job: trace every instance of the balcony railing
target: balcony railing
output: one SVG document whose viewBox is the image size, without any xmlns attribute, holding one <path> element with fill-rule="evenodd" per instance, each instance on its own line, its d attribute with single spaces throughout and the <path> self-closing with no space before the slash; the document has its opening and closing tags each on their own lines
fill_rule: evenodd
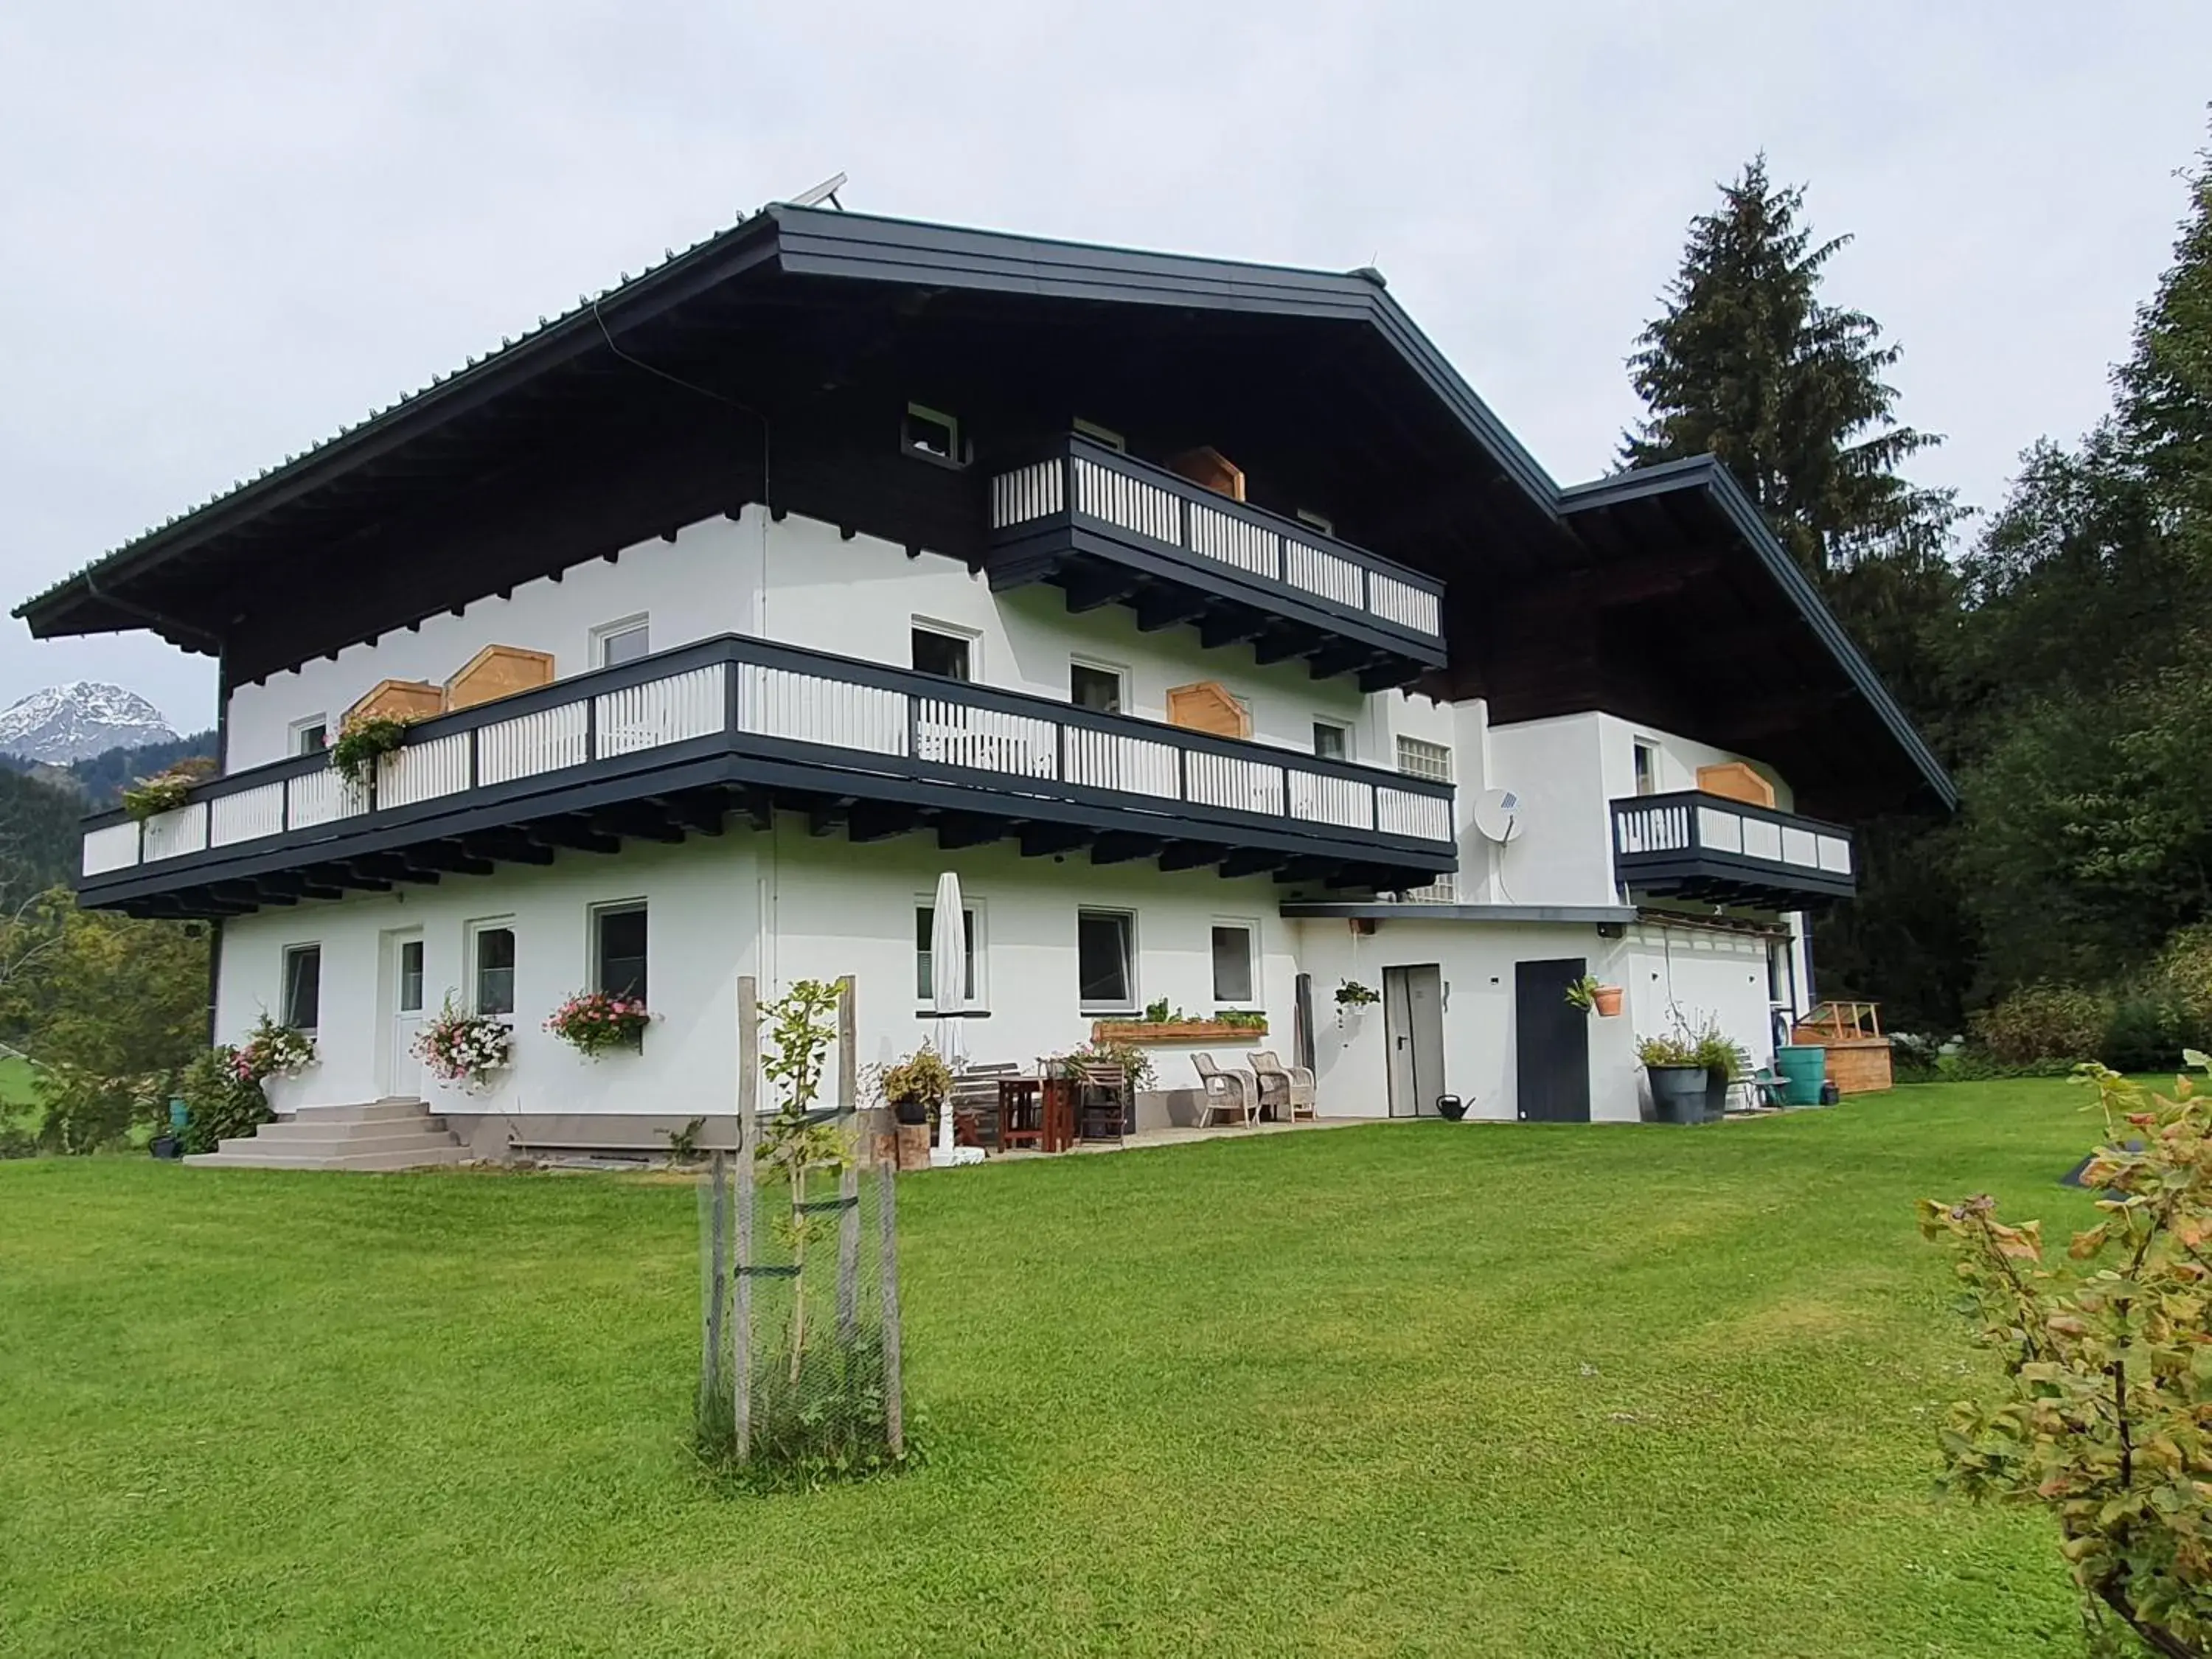
<svg viewBox="0 0 2212 1659">
<path fill-rule="evenodd" d="M 1190 580 L 1221 599 L 1295 622 L 1315 623 L 1431 666 L 1443 661 L 1443 584 L 1297 522 L 1253 507 L 1090 440 L 1073 435 L 1046 457 L 991 480 L 991 536 L 995 548 L 1041 550 L 1047 559 L 1060 550 L 1121 561 L 1159 580 Z"/>
<path fill-rule="evenodd" d="M 1779 905 L 1848 896 L 1856 890 L 1855 852 L 1850 832 L 1836 825 L 1695 791 L 1616 799 L 1611 803 L 1615 871 L 1620 881 L 1632 890 L 1658 895 Z"/>
<path fill-rule="evenodd" d="M 592 785 L 593 800 L 620 799 L 619 780 L 640 780 L 632 794 L 700 784 L 905 803 L 918 809 L 1082 824 L 1170 841 L 1189 838 L 1315 852 L 1341 863 L 1449 868 L 1453 823 L 1449 786 L 755 639 L 726 635 L 418 723 L 362 787 L 348 783 L 320 755 L 280 762 L 207 783 L 183 806 L 139 822 L 113 812 L 88 821 L 82 863 L 87 892 L 157 867 L 206 869 L 273 849 L 298 854 L 284 864 L 349 855 L 330 844 L 395 826 L 428 825 L 465 808 L 477 823 L 522 823 L 549 806 L 538 799 Z"/>
</svg>

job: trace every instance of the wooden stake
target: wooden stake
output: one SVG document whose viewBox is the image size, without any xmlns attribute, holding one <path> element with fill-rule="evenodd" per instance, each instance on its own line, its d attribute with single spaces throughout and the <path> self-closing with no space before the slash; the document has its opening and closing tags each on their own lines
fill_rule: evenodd
<svg viewBox="0 0 2212 1659">
<path fill-rule="evenodd" d="M 896 1157 L 881 1162 L 878 1170 L 879 1194 L 878 1212 L 886 1425 L 890 1449 L 895 1460 L 904 1457 L 903 1408 L 902 1374 L 902 1326 L 898 1285 L 896 1192 L 897 1162 Z"/>
<path fill-rule="evenodd" d="M 723 1334 L 729 1287 L 726 1252 L 727 1218 L 726 1182 L 726 1157 L 718 1150 L 710 1156 L 708 1172 L 711 1185 L 708 1206 L 710 1256 L 708 1292 L 703 1334 L 702 1386 L 709 1403 L 718 1399 L 720 1392 Z"/>
<path fill-rule="evenodd" d="M 738 984 L 738 1064 L 737 1157 L 734 1174 L 736 1218 L 733 1341 L 733 1425 L 737 1457 L 741 1463 L 750 1461 L 752 1316 L 750 1269 L 753 1267 L 755 1170 L 759 1048 L 757 987 L 753 976 L 741 976 Z"/>
<path fill-rule="evenodd" d="M 836 1304 L 838 1338 L 848 1351 L 858 1333 L 858 1276 L 860 1246 L 859 1159 L 861 1154 L 856 1119 L 857 1081 L 856 981 L 848 974 L 839 980 L 837 1128 L 848 1145 L 838 1189 L 844 1206 L 840 1213 Z"/>
</svg>

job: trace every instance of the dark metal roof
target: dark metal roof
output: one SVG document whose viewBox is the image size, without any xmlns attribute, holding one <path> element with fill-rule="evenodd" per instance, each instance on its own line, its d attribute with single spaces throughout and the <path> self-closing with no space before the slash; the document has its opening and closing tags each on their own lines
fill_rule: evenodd
<svg viewBox="0 0 2212 1659">
<path fill-rule="evenodd" d="M 1248 406 L 1194 414 L 1252 428 L 1255 459 L 1293 480 L 1330 468 L 1368 545 L 1445 579 L 1454 658 L 1503 652 L 1492 618 L 1620 565 L 1630 544 L 1728 566 L 1729 602 L 1758 631 L 1786 619 L 1821 662 L 1782 664 L 1808 698 L 1856 697 L 1863 743 L 1881 732 L 1882 754 L 1838 760 L 1801 728 L 1773 758 L 1814 776 L 1832 764 L 1836 793 L 1897 799 L 1927 787 L 1948 806 L 1956 793 L 1902 712 L 1723 468 L 1700 459 L 1559 489 L 1370 272 L 1330 272 L 1117 248 L 778 204 L 678 253 L 121 547 L 15 609 L 40 637 L 149 626 L 188 649 L 224 649 L 230 672 L 251 678 L 545 572 L 711 512 L 766 497 L 768 462 L 749 404 L 757 394 L 803 434 L 821 412 L 819 386 L 866 370 L 896 328 L 945 330 L 918 361 L 941 374 L 1048 374 L 1022 353 L 1118 353 L 1148 343 L 1158 359 L 1076 362 L 1095 386 L 1143 386 L 1146 399 L 1206 403 L 1224 379 L 1204 355 L 1215 340 L 1253 380 Z M 1506 717 L 1565 711 L 1592 688 L 1662 721 L 1679 665 L 1622 650 L 1593 626 L 1579 665 L 1517 643 Z M 903 484 L 861 509 L 852 479 L 778 466 L 775 503 L 872 530 L 924 512 L 923 538 L 950 551 L 968 516 Z M 1721 728 L 1751 683 L 1732 659 L 1691 688 L 1674 729 Z M 634 487 L 579 501 L 558 492 L 583 471 L 638 470 Z M 743 393 L 705 404 L 660 365 Z"/>
<path fill-rule="evenodd" d="M 1856 695 L 1945 810 L 1955 809 L 1959 799 L 1954 783 L 1888 690 L 1725 465 L 1708 454 L 1630 471 L 1564 489 L 1557 495 L 1560 510 L 1571 528 L 1581 516 L 1635 504 L 1696 496 L 1718 512 L 1741 547 L 1751 555 L 1814 643 L 1843 674 Z"/>
</svg>

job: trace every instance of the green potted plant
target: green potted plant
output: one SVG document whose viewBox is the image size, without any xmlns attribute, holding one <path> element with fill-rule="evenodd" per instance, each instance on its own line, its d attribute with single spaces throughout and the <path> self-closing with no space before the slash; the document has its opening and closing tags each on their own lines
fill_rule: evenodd
<svg viewBox="0 0 2212 1659">
<path fill-rule="evenodd" d="M 377 761 L 383 756 L 396 751 L 404 744 L 410 721 L 381 715 L 347 720 L 328 752 L 331 767 L 356 787 L 367 787 L 375 771 Z"/>
<path fill-rule="evenodd" d="M 927 1125 L 931 1112 L 951 1097 L 954 1079 L 948 1063 L 927 1042 L 917 1052 L 882 1067 L 878 1077 L 878 1088 L 899 1125 Z"/>
<path fill-rule="evenodd" d="M 1680 1031 L 1668 1035 L 1642 1036 L 1638 1044 L 1638 1058 L 1645 1068 L 1650 1085 L 1655 1108 L 1661 1121 L 1677 1124 L 1692 1124 L 1705 1121 L 1708 1072 L 1694 1042 Z"/>
<path fill-rule="evenodd" d="M 1621 1012 L 1624 993 L 1623 987 L 1603 985 L 1593 976 L 1586 974 L 1568 986 L 1565 994 L 1567 1002 L 1586 1015 L 1594 1013 L 1601 1018 L 1615 1017 Z"/>
<path fill-rule="evenodd" d="M 1693 1036 L 1691 1048 L 1698 1063 L 1703 1066 L 1706 1073 L 1705 1114 L 1709 1120 L 1717 1121 L 1725 1115 L 1727 1094 L 1729 1085 L 1735 1078 L 1747 1074 L 1750 1069 L 1747 1053 L 1722 1035 L 1717 1022 L 1710 1021 Z"/>
<path fill-rule="evenodd" d="M 160 774 L 137 780 L 121 792 L 121 803 L 130 817 L 140 822 L 187 805 L 192 787 L 215 775 L 217 764 L 207 757 L 183 759 Z"/>
</svg>

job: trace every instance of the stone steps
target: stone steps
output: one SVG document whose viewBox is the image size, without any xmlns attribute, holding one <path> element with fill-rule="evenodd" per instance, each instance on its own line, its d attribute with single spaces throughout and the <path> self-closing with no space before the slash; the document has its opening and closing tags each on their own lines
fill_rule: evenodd
<svg viewBox="0 0 2212 1659">
<path fill-rule="evenodd" d="M 199 1166 L 319 1170 L 391 1170 L 464 1162 L 466 1155 L 441 1118 L 430 1114 L 422 1100 L 386 1099 L 358 1105 L 303 1107 L 288 1119 L 264 1125 L 251 1137 L 225 1138 L 216 1152 L 188 1156 L 183 1162 Z"/>
</svg>

